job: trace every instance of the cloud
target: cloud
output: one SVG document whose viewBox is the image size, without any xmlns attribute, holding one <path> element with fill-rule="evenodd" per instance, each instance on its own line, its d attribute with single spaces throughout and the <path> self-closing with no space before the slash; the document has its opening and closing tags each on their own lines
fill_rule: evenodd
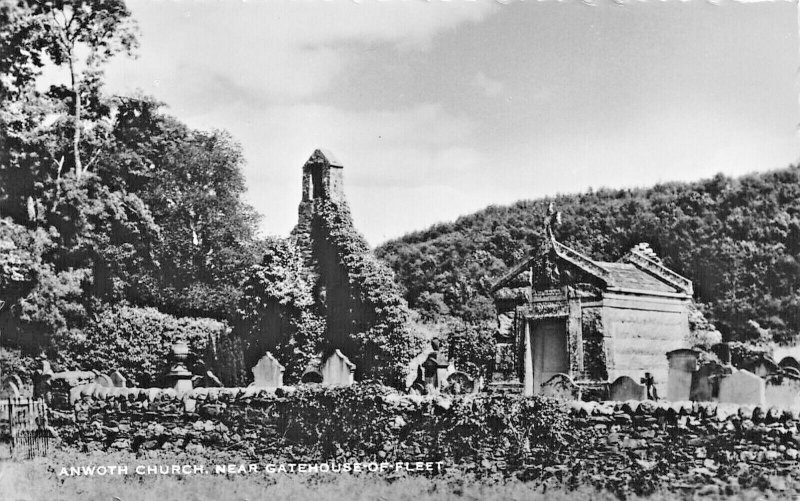
<svg viewBox="0 0 800 501">
<path fill-rule="evenodd" d="M 505 86 L 502 82 L 490 78 L 481 71 L 479 71 L 472 80 L 472 85 L 482 90 L 487 97 L 496 97 L 501 95 L 505 91 Z"/>
<path fill-rule="evenodd" d="M 388 44 L 398 51 L 425 51 L 435 36 L 466 23 L 476 23 L 490 15 L 498 6 L 491 2 L 460 1 L 456 2 L 398 1 L 388 2 L 332 2 L 300 0 L 238 3 L 233 6 L 231 2 L 137 2 L 130 5 L 141 28 L 139 58 L 135 65 L 127 61 L 116 61 L 108 73 L 115 87 L 130 90 L 140 87 L 147 92 L 154 92 L 174 106 L 189 108 L 225 104 L 238 99 L 260 100 L 274 102 L 303 100 L 326 91 L 339 75 L 353 63 L 364 48 L 377 44 Z"/>
<path fill-rule="evenodd" d="M 394 197 L 401 191 L 412 197 L 424 193 L 452 193 L 463 187 L 462 181 L 488 162 L 474 145 L 479 123 L 468 116 L 448 112 L 442 105 L 429 103 L 396 109 L 354 111 L 317 103 L 260 104 L 256 107 L 241 103 L 192 117 L 188 124 L 198 128 L 223 127 L 244 144 L 247 161 L 244 171 L 249 187 L 247 198 L 264 217 L 264 231 L 271 234 L 286 235 L 296 222 L 296 206 L 300 199 L 300 169 L 315 148 L 327 148 L 344 164 L 345 186 L 358 225 L 372 242 L 378 242 L 386 235 L 398 236 L 410 219 L 395 214 L 425 216 L 425 211 L 441 201 L 433 197 L 420 209 L 419 199 Z M 365 204 L 386 196 L 378 207 Z M 432 212 L 419 221 L 436 222 Z M 458 197 L 460 207 L 469 197 L 462 195 Z"/>
</svg>

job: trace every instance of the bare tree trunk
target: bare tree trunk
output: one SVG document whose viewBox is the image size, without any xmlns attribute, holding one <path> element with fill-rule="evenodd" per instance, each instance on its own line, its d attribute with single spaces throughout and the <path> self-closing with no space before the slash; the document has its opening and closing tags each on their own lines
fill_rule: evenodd
<svg viewBox="0 0 800 501">
<path fill-rule="evenodd" d="M 72 88 L 75 99 L 74 121 L 73 142 L 73 157 L 76 175 L 79 179 L 83 172 L 83 168 L 80 156 L 81 124 L 82 105 L 79 85 L 76 80 L 73 57 L 71 53 L 69 59 Z"/>
</svg>

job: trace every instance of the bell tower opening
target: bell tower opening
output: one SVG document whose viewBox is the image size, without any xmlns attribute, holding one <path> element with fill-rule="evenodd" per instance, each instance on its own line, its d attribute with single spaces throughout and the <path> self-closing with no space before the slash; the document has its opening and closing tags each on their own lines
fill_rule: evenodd
<svg viewBox="0 0 800 501">
<path fill-rule="evenodd" d="M 312 192 L 312 198 L 324 198 L 323 179 L 321 166 L 317 165 L 312 168 L 311 174 Z"/>
<path fill-rule="evenodd" d="M 316 150 L 303 167 L 303 202 L 307 202 L 313 199 L 327 199 L 339 202 L 344 202 L 342 176 L 343 168 L 341 164 L 331 153 L 324 150 Z"/>
</svg>

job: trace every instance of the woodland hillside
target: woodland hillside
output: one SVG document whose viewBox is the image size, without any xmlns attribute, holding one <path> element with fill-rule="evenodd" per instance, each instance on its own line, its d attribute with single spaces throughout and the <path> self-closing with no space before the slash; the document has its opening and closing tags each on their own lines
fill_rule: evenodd
<svg viewBox="0 0 800 501">
<path fill-rule="evenodd" d="M 377 249 L 378 256 L 389 262 L 405 289 L 408 303 L 431 322 L 462 321 L 471 324 L 491 322 L 492 308 L 488 290 L 492 283 L 536 246 L 543 234 L 543 222 L 547 206 L 552 200 L 563 214 L 561 226 L 555 231 L 559 240 L 599 260 L 617 260 L 636 243 L 648 241 L 667 266 L 694 281 L 696 298 L 726 340 L 761 342 L 771 340 L 788 342 L 800 329 L 800 168 L 792 166 L 785 169 L 733 178 L 720 174 L 710 179 L 689 183 L 668 183 L 642 189 L 606 189 L 520 202 L 504 207 L 496 206 L 385 243 Z"/>
</svg>

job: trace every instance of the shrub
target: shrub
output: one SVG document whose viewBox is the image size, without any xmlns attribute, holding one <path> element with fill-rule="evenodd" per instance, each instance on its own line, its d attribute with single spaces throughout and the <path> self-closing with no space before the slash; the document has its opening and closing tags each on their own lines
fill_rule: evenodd
<svg viewBox="0 0 800 501">
<path fill-rule="evenodd" d="M 315 460 L 358 458 L 385 461 L 425 460 L 480 464 L 485 461 L 501 459 L 511 466 L 531 461 L 541 465 L 556 462 L 558 451 L 569 444 L 573 431 L 573 423 L 565 409 L 554 400 L 544 397 L 527 397 L 511 394 L 501 394 L 461 397 L 446 401 L 435 399 L 397 399 L 395 390 L 375 383 L 359 383 L 343 388 L 305 386 L 283 398 L 275 410 L 279 418 L 279 433 Z"/>
<path fill-rule="evenodd" d="M 67 347 L 60 353 L 67 365 L 73 365 L 85 369 L 94 369 L 107 373 L 117 369 L 127 378 L 140 387 L 159 386 L 164 383 L 164 376 L 169 369 L 171 356 L 171 344 L 182 338 L 189 344 L 190 354 L 187 360 L 187 368 L 196 374 L 205 373 L 202 359 L 210 339 L 222 336 L 228 327 L 225 323 L 207 318 L 177 318 L 160 312 L 154 308 L 141 308 L 117 305 L 98 314 L 87 330 L 82 340 Z"/>
</svg>

